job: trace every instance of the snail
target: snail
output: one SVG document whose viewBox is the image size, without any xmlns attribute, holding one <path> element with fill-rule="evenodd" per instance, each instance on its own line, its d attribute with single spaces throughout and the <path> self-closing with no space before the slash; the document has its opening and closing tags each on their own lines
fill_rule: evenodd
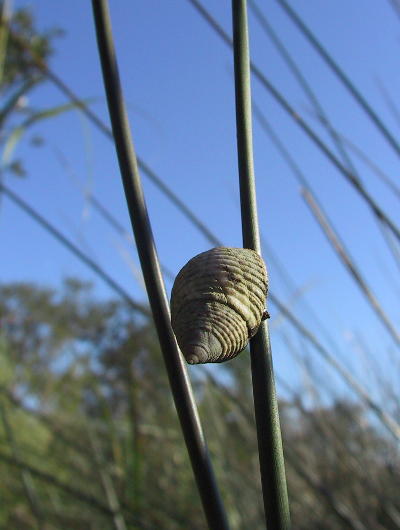
<svg viewBox="0 0 400 530">
<path fill-rule="evenodd" d="M 176 278 L 171 292 L 171 323 L 179 346 L 188 364 L 195 364 L 226 361 L 238 355 L 246 346 L 250 338 L 255 335 L 263 319 L 268 317 L 268 313 L 264 310 L 268 286 L 268 278 L 265 263 L 254 250 L 239 248 L 218 247 L 196 255 L 181 269 Z"/>
</svg>

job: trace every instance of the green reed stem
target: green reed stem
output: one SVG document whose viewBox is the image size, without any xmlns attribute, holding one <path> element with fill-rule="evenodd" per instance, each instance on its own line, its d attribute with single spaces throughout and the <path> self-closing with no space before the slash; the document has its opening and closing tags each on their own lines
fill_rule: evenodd
<svg viewBox="0 0 400 530">
<path fill-rule="evenodd" d="M 276 394 L 268 327 L 265 321 L 250 342 L 250 347 L 252 378 L 261 477 L 265 512 L 267 527 L 275 530 L 288 530 L 290 526 L 290 518 L 279 416 Z M 254 250 L 260 254 L 261 250 L 259 233 L 253 160 L 251 103 L 250 70 L 246 0 L 232 0 L 233 40 L 235 75 L 236 114 L 238 157 L 242 220 L 243 246 Z"/>
</svg>

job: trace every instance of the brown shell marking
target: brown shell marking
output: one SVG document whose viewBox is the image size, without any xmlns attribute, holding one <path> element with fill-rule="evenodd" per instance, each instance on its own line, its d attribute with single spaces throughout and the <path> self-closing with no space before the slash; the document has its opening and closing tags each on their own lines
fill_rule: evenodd
<svg viewBox="0 0 400 530">
<path fill-rule="evenodd" d="M 233 358 L 245 348 L 249 339 L 256 333 L 263 317 L 268 286 L 268 279 L 265 264 L 260 256 L 254 250 L 239 248 L 217 247 L 195 256 L 181 269 L 175 280 L 171 296 L 171 323 L 179 345 L 187 362 L 193 364 L 212 362 L 222 362 Z"/>
</svg>

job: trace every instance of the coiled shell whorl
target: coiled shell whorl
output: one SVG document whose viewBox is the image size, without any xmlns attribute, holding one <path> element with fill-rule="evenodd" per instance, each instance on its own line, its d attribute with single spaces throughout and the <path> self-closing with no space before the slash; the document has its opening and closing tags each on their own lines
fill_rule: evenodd
<svg viewBox="0 0 400 530">
<path fill-rule="evenodd" d="M 191 364 L 226 361 L 234 357 L 245 348 L 249 340 L 256 332 L 263 318 L 268 286 L 268 279 L 265 264 L 260 256 L 254 250 L 239 248 L 217 247 L 196 256 L 187 263 L 178 274 L 173 285 L 171 297 L 171 323 L 180 348 L 187 362 Z"/>
</svg>

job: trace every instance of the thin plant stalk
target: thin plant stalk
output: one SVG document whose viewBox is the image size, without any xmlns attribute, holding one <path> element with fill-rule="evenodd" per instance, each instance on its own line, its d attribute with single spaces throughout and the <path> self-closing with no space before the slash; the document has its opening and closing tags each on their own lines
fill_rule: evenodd
<svg viewBox="0 0 400 530">
<path fill-rule="evenodd" d="M 267 322 L 263 322 L 257 334 L 250 340 L 251 368 L 261 476 L 266 522 L 269 529 L 289 530 L 290 526 L 290 518 L 278 408 L 273 371 L 272 356 Z M 236 116 L 239 173 L 243 240 L 243 246 L 261 253 L 257 211 L 255 181 L 253 163 L 250 74 L 250 72 L 246 0 L 232 0 L 234 64 L 235 70 Z"/>
<path fill-rule="evenodd" d="M 114 291 L 132 307 L 136 311 L 147 317 L 151 316 L 149 310 L 143 305 L 137 302 L 114 280 L 95 262 L 83 252 L 71 241 L 65 236 L 32 207 L 4 184 L 0 182 L 0 190 L 13 202 L 39 224 L 65 247 L 84 263 L 96 274 Z"/>
<path fill-rule="evenodd" d="M 400 111 L 396 104 L 389 93 L 388 89 L 387 89 L 382 81 L 378 78 L 376 80 L 379 89 L 388 107 L 392 114 L 393 119 L 394 118 L 398 125 L 400 125 Z"/>
<path fill-rule="evenodd" d="M 371 169 L 391 190 L 395 194 L 398 199 L 400 199 L 400 189 L 390 178 L 364 151 L 348 138 L 341 134 L 340 135 L 341 139 L 348 145 L 349 149 L 353 151 L 359 159 L 363 161 L 365 165 Z"/>
<path fill-rule="evenodd" d="M 382 235 L 386 242 L 391 252 L 393 258 L 396 263 L 397 266 L 400 270 L 400 248 L 398 242 L 393 239 L 393 234 L 388 230 L 387 226 L 383 223 L 379 223 L 379 227 L 381 231 Z"/>
<path fill-rule="evenodd" d="M 358 269 L 337 233 L 334 229 L 331 222 L 327 218 L 321 207 L 318 203 L 313 193 L 306 187 L 301 190 L 302 195 L 318 223 L 331 244 L 333 248 L 369 302 L 375 313 L 381 321 L 397 345 L 400 345 L 400 336 L 396 329 L 376 298 Z"/>
<path fill-rule="evenodd" d="M 168 302 L 143 194 L 137 162 L 129 127 L 121 86 L 120 86 L 107 0 L 92 0 L 93 14 L 95 23 L 98 47 L 114 138 L 129 212 L 150 304 L 169 379 L 170 385 L 204 510 L 210 529 L 220 530 L 228 529 L 228 523 L 212 469 L 208 451 L 185 365 L 171 326 Z"/>
<path fill-rule="evenodd" d="M 93 450 L 93 455 L 97 470 L 100 477 L 105 495 L 110 509 L 113 513 L 113 523 L 115 530 L 127 530 L 127 528 L 121 508 L 118 499 L 113 482 L 110 476 L 107 472 L 102 461 L 101 451 L 99 445 L 98 440 L 89 423 L 87 429 L 91 447 Z"/>
<path fill-rule="evenodd" d="M 297 26 L 310 43 L 348 90 L 363 109 L 370 119 L 375 125 L 398 155 L 400 155 L 400 145 L 393 136 L 375 111 L 360 92 L 354 85 L 313 34 L 293 8 L 284 0 L 277 0 L 287 14 Z"/>
</svg>

